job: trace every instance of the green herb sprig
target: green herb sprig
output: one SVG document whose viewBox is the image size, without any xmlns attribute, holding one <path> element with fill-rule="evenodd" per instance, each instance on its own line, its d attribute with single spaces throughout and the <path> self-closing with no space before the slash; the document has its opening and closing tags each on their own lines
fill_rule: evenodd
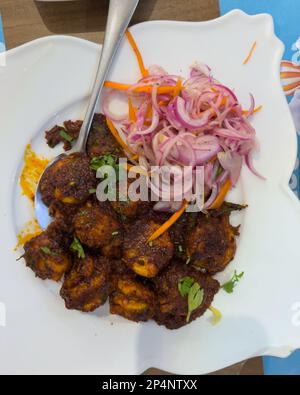
<svg viewBox="0 0 300 395">
<path fill-rule="evenodd" d="M 74 239 L 70 247 L 70 248 L 72 252 L 77 253 L 78 258 L 83 259 L 85 258 L 85 253 L 82 245 L 79 240 L 75 237 L 74 238 Z"/>
<path fill-rule="evenodd" d="M 228 293 L 233 293 L 233 291 L 236 285 L 240 280 L 243 277 L 244 273 L 245 272 L 242 272 L 239 274 L 238 275 L 236 270 L 235 270 L 233 275 L 231 279 L 229 281 L 222 285 L 222 289 Z"/>
<path fill-rule="evenodd" d="M 73 141 L 73 137 L 66 132 L 66 131 L 62 129 L 59 133 L 62 138 L 71 143 Z"/>
<path fill-rule="evenodd" d="M 188 307 L 188 311 L 186 319 L 186 322 L 189 322 L 192 312 L 196 310 L 202 304 L 204 296 L 204 291 L 201 287 L 199 283 L 195 281 L 192 277 L 186 276 L 185 275 L 178 283 L 178 288 L 179 292 L 182 297 L 187 297 Z"/>
<path fill-rule="evenodd" d="M 91 159 L 90 163 L 90 167 L 91 169 L 96 171 L 100 168 L 104 166 L 110 166 L 117 170 L 118 170 L 119 165 L 117 164 L 118 160 L 118 157 L 115 155 L 111 154 L 107 154 L 100 157 L 95 157 Z"/>
<path fill-rule="evenodd" d="M 42 246 L 41 248 L 40 246 L 40 250 L 47 255 L 55 256 L 59 255 L 57 253 L 53 252 L 50 248 L 46 246 Z"/>
</svg>

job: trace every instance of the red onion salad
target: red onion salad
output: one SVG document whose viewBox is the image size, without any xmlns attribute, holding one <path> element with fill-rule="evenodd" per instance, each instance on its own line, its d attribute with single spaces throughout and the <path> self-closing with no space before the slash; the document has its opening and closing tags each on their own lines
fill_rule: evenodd
<svg viewBox="0 0 300 395">
<path fill-rule="evenodd" d="M 131 150 L 139 156 L 141 164 L 148 167 L 153 166 L 191 166 L 194 172 L 197 166 L 204 166 L 205 195 L 206 199 L 204 208 L 211 208 L 224 184 L 229 178 L 231 186 L 235 186 L 240 176 L 243 161 L 255 175 L 261 177 L 252 165 L 251 156 L 252 152 L 255 147 L 255 129 L 250 125 L 249 118 L 255 113 L 255 106 L 254 97 L 250 95 L 251 104 L 249 110 L 243 111 L 241 105 L 233 91 L 214 79 L 208 66 L 201 64 L 196 64 L 191 69 L 189 79 L 183 80 L 181 76 L 170 75 L 158 66 L 152 66 L 148 69 L 149 75 L 141 79 L 127 90 L 118 92 L 130 99 L 134 110 L 134 117 L 130 111 L 126 118 L 117 116 L 108 111 L 110 99 L 114 91 L 109 91 L 104 99 L 103 109 L 106 116 L 121 129 Z M 170 204 L 157 204 L 156 209 L 173 211 L 179 207 L 171 201 Z M 151 88 L 143 91 L 144 87 Z"/>
</svg>

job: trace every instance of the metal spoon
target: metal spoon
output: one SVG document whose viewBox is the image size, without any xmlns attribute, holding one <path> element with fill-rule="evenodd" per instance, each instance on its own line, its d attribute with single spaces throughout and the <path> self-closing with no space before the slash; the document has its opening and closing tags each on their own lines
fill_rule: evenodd
<svg viewBox="0 0 300 395">
<path fill-rule="evenodd" d="M 105 37 L 101 55 L 99 65 L 90 99 L 85 117 L 76 143 L 70 153 L 79 152 L 86 153 L 86 145 L 90 128 L 98 101 L 108 72 L 113 59 L 120 44 L 134 12 L 138 4 L 139 0 L 110 0 L 108 17 L 107 21 Z M 40 190 L 40 182 L 39 182 L 35 196 L 35 210 L 37 221 L 44 230 L 48 226 L 51 221 L 48 211 L 48 208 L 42 200 Z M 66 155 L 62 154 L 50 162 L 45 170 L 55 162 Z"/>
</svg>

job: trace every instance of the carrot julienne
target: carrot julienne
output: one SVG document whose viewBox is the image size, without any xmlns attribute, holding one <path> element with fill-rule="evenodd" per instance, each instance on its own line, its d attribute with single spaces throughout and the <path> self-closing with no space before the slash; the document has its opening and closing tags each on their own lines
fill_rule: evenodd
<svg viewBox="0 0 300 395">
<path fill-rule="evenodd" d="M 148 242 L 154 241 L 170 228 L 183 214 L 185 211 L 189 203 L 186 201 L 185 201 L 180 209 L 176 212 L 161 226 L 149 237 Z"/>
<path fill-rule="evenodd" d="M 128 99 L 129 118 L 129 120 L 132 122 L 136 122 L 136 113 L 132 103 L 132 99 L 130 96 Z"/>
<path fill-rule="evenodd" d="M 221 206 L 224 201 L 227 194 L 231 187 L 231 183 L 229 179 L 227 179 L 221 188 L 221 189 L 217 197 L 214 202 L 209 208 L 210 209 L 217 209 Z"/>
<path fill-rule="evenodd" d="M 257 43 L 256 40 L 253 44 L 247 57 L 244 61 L 243 64 L 246 65 L 249 61 L 252 56 L 253 53 L 256 47 Z"/>
<path fill-rule="evenodd" d="M 139 66 L 141 73 L 143 77 L 147 77 L 149 74 L 147 70 L 144 65 L 144 63 L 141 54 L 133 37 L 130 31 L 128 29 L 126 32 L 126 36 L 136 56 Z"/>
<path fill-rule="evenodd" d="M 175 97 L 179 95 L 181 91 L 182 87 L 182 81 L 183 80 L 179 79 L 178 80 L 175 87 L 173 95 Z"/>
<path fill-rule="evenodd" d="M 128 84 L 120 83 L 112 81 L 107 81 L 103 84 L 105 88 L 114 89 L 122 91 L 127 91 L 131 89 L 132 85 Z M 153 85 L 146 85 L 144 86 L 140 86 L 132 89 L 133 94 L 134 93 L 152 93 L 153 87 Z M 162 94 L 173 93 L 176 87 L 172 86 L 159 86 L 157 90 L 157 94 Z"/>
<path fill-rule="evenodd" d="M 253 114 L 254 114 L 262 110 L 263 106 L 261 105 L 257 107 L 253 110 Z M 247 114 L 248 112 L 248 110 L 243 110 L 243 114 Z"/>
<path fill-rule="evenodd" d="M 107 125 L 110 131 L 116 140 L 120 145 L 122 148 L 130 153 L 132 153 L 132 151 L 128 146 L 123 140 L 120 136 L 117 130 L 110 119 L 106 117 L 106 119 Z M 130 159 L 134 160 L 133 157 Z"/>
</svg>

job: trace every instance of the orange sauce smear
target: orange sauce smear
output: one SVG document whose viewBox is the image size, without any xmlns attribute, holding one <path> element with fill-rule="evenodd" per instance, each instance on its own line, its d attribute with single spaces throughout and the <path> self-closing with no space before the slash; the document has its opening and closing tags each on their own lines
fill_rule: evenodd
<svg viewBox="0 0 300 395">
<path fill-rule="evenodd" d="M 24 165 L 20 179 L 20 184 L 23 194 L 30 199 L 33 204 L 35 194 L 39 180 L 44 170 L 50 161 L 46 159 L 38 157 L 29 144 L 26 147 L 24 155 Z M 16 250 L 23 245 L 28 241 L 42 233 L 42 230 L 39 225 L 36 219 L 32 219 L 25 224 L 24 228 L 17 237 L 17 244 L 13 250 Z"/>
<path fill-rule="evenodd" d="M 23 230 L 21 230 L 21 231 L 17 237 L 17 243 L 14 249 L 15 251 L 20 247 L 22 246 L 28 241 L 42 233 L 42 230 L 38 223 L 36 219 L 35 219 L 28 221 L 25 225 Z"/>
<path fill-rule="evenodd" d="M 20 179 L 20 184 L 22 191 L 22 193 L 26 196 L 32 201 L 34 200 L 35 192 L 40 178 L 44 170 L 49 162 L 48 160 L 43 158 L 39 158 L 36 154 L 31 148 L 30 144 L 26 146 L 24 157 L 24 167 Z"/>
</svg>

